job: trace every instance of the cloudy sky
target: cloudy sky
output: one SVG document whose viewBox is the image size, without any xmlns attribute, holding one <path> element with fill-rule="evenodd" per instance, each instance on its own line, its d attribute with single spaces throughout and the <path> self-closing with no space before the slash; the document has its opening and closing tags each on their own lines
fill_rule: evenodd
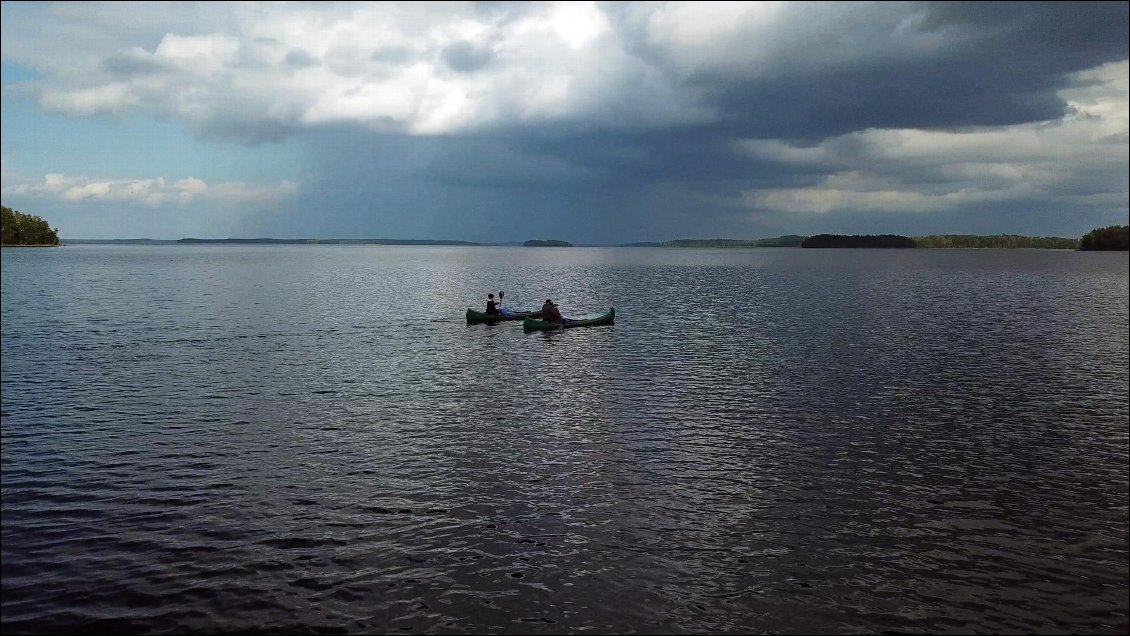
<svg viewBox="0 0 1130 636">
<path fill-rule="evenodd" d="M 1128 3 L 706 2 L 280 3 L 1 3 L 2 204 L 47 219 L 66 238 L 276 237 L 450 239 L 497 242 L 542 238 L 601 244 L 681 238 L 761 238 L 787 234 L 950 233 L 1079 236 L 1093 228 L 1128 222 Z"/>
</svg>

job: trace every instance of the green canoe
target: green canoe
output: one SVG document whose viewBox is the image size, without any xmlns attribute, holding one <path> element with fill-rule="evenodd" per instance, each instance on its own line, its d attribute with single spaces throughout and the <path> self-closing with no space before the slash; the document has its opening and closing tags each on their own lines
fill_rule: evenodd
<svg viewBox="0 0 1130 636">
<path fill-rule="evenodd" d="M 500 314 L 490 314 L 472 309 L 468 307 L 466 315 L 467 324 L 488 323 L 496 323 L 502 321 L 522 320 L 528 317 L 532 317 L 536 318 L 541 316 L 540 310 L 531 312 L 518 312 L 502 309 Z"/>
<path fill-rule="evenodd" d="M 567 328 L 613 324 L 615 316 L 615 308 L 588 313 L 565 319 L 565 323 L 557 323 L 541 320 L 535 317 L 526 317 L 523 321 L 523 329 L 526 331 L 553 330 Z"/>
</svg>

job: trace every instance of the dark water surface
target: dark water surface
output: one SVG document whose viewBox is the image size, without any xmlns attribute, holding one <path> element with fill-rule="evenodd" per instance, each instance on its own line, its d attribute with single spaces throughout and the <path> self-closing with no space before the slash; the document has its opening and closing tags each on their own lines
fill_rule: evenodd
<svg viewBox="0 0 1130 636">
<path fill-rule="evenodd" d="M 4 633 L 52 632 L 527 633 L 595 632 L 954 633 L 1126 633 L 1128 622 L 1128 254 L 1024 251 L 274 246 L 88 246 L 2 250 L 2 624 Z M 615 326 L 524 334 L 520 324 L 466 325 L 463 312 L 500 288 L 512 309 L 532 309 L 551 296 L 567 315 L 616 306 Z"/>
</svg>

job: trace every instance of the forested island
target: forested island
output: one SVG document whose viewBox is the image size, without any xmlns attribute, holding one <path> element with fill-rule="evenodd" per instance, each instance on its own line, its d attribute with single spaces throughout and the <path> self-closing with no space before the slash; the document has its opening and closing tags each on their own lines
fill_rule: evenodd
<svg viewBox="0 0 1130 636">
<path fill-rule="evenodd" d="M 1127 250 L 1128 226 L 1111 226 L 1107 228 L 1093 230 L 1081 239 L 1062 237 L 1044 237 L 1009 234 L 991 235 L 929 235 L 912 237 L 892 234 L 874 235 L 855 235 L 821 234 L 810 236 L 791 235 L 762 239 L 679 239 L 663 241 L 659 246 L 673 248 L 746 248 L 769 247 L 845 248 L 1002 249 L 1117 250 Z"/>
<path fill-rule="evenodd" d="M 7 246 L 55 246 L 60 245 L 57 230 L 51 228 L 47 221 L 38 216 L 25 214 L 5 206 L 0 206 L 0 244 Z"/>
<path fill-rule="evenodd" d="M 569 242 L 560 240 L 526 240 L 522 245 L 526 247 L 573 247 L 573 244 Z"/>
<path fill-rule="evenodd" d="M 1079 249 L 1085 251 L 1130 251 L 1130 225 L 1116 226 L 1095 229 L 1083 236 L 1079 243 Z"/>
<path fill-rule="evenodd" d="M 806 238 L 800 247 L 875 248 L 969 249 L 1045 249 L 1068 250 L 1128 250 L 1128 226 L 1111 226 L 1093 230 L 1081 239 L 1061 237 L 1040 237 L 1004 234 L 998 235 L 934 235 L 910 237 L 898 235 L 838 235 L 822 234 Z"/>
<path fill-rule="evenodd" d="M 906 236 L 888 234 L 882 235 L 842 235 L 820 234 L 805 238 L 801 244 L 801 248 L 892 248 L 901 249 L 918 247 L 914 240 Z"/>
</svg>

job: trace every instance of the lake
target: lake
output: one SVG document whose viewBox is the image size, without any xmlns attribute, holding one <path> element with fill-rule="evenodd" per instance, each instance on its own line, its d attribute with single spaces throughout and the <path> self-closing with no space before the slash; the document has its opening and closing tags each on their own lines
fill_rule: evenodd
<svg viewBox="0 0 1130 636">
<path fill-rule="evenodd" d="M 1020 250 L 867 250 L 180 245 L 78 245 L 55 249 L 2 249 L 2 542 L 3 633 L 168 633 L 173 632 L 406 633 L 1123 633 L 1127 632 L 1130 333 L 1127 253 Z M 616 325 L 526 334 L 519 322 L 468 326 L 464 313 L 503 289 L 507 308 L 532 310 L 551 297 L 567 316 L 615 306 Z"/>
</svg>

